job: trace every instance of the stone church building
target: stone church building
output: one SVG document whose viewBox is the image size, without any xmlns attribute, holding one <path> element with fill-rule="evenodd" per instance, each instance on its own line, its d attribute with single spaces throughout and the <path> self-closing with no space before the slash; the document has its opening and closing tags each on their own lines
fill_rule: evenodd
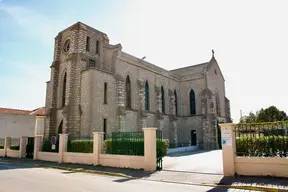
<svg viewBox="0 0 288 192">
<path fill-rule="evenodd" d="M 166 70 L 144 60 L 123 52 L 121 44 L 111 45 L 107 35 L 82 23 L 78 22 L 58 34 L 55 39 L 54 57 L 51 67 L 51 79 L 47 82 L 46 101 L 46 112 L 44 137 L 46 137 L 62 133 L 78 136 L 90 135 L 95 131 L 108 133 L 119 131 L 136 131 L 146 127 L 156 127 L 163 131 L 163 138 L 169 139 L 170 143 L 197 145 L 201 148 L 214 149 L 218 148 L 217 139 L 217 120 L 230 122 L 230 105 L 225 93 L 224 77 L 213 54 L 210 61 L 203 63 L 173 70 Z"/>
</svg>

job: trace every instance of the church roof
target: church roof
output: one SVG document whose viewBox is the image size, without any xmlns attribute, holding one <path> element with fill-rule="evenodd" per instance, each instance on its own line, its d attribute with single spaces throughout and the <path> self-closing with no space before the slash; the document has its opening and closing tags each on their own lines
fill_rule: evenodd
<svg viewBox="0 0 288 192">
<path fill-rule="evenodd" d="M 200 73 L 208 66 L 209 62 L 204 62 L 206 63 L 203 63 L 195 65 L 185 67 L 172 70 L 169 71 L 173 73 L 176 75 L 181 76 L 191 74 Z"/>
</svg>

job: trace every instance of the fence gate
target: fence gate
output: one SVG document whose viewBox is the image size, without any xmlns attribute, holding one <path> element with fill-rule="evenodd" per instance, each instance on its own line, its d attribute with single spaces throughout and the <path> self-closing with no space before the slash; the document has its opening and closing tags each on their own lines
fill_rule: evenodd
<svg viewBox="0 0 288 192">
<path fill-rule="evenodd" d="M 162 142 L 162 131 L 160 130 L 156 130 L 156 156 L 157 154 L 156 160 L 157 170 L 162 170 L 162 162 L 163 154 L 162 147 L 163 149 Z"/>
<path fill-rule="evenodd" d="M 34 137 L 28 137 L 28 141 L 26 147 L 26 158 L 33 158 L 34 150 Z"/>
</svg>

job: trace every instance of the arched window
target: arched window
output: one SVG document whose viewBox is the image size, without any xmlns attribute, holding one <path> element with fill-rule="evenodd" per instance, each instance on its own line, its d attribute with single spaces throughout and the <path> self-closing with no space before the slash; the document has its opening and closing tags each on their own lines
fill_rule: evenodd
<svg viewBox="0 0 288 192">
<path fill-rule="evenodd" d="M 163 94 L 165 94 L 163 86 L 161 86 L 161 97 L 162 109 L 162 113 L 165 113 L 165 95 Z"/>
<path fill-rule="evenodd" d="M 148 111 L 149 111 L 149 86 L 147 80 L 145 83 L 145 110 Z"/>
<path fill-rule="evenodd" d="M 131 107 L 131 85 L 130 78 L 131 77 L 127 76 L 125 85 L 125 89 L 126 103 L 126 108 L 130 109 Z"/>
<path fill-rule="evenodd" d="M 195 99 L 196 101 L 195 96 L 195 94 L 193 90 L 194 89 L 191 89 L 190 94 L 190 114 L 194 115 L 195 113 L 196 115 L 196 104 Z"/>
<path fill-rule="evenodd" d="M 65 72 L 63 80 L 62 89 L 62 107 L 66 106 L 65 105 L 66 93 L 66 89 L 67 77 L 67 73 Z"/>
<path fill-rule="evenodd" d="M 175 105 L 175 111 L 176 117 L 178 115 L 178 111 L 177 100 L 177 94 L 175 89 L 174 91 Z"/>
</svg>

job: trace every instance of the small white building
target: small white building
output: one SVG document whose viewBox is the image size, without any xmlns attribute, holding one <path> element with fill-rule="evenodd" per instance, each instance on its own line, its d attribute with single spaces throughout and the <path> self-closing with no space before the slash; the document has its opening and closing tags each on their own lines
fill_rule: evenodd
<svg viewBox="0 0 288 192">
<path fill-rule="evenodd" d="M 43 135 L 44 130 L 44 126 L 45 108 L 41 107 L 34 110 L 24 110 L 5 108 L 0 108 L 0 145 L 4 143 L 4 138 L 6 137 L 10 137 L 12 138 L 12 142 L 17 142 L 18 139 L 23 136 L 32 137 L 36 135 Z"/>
</svg>

